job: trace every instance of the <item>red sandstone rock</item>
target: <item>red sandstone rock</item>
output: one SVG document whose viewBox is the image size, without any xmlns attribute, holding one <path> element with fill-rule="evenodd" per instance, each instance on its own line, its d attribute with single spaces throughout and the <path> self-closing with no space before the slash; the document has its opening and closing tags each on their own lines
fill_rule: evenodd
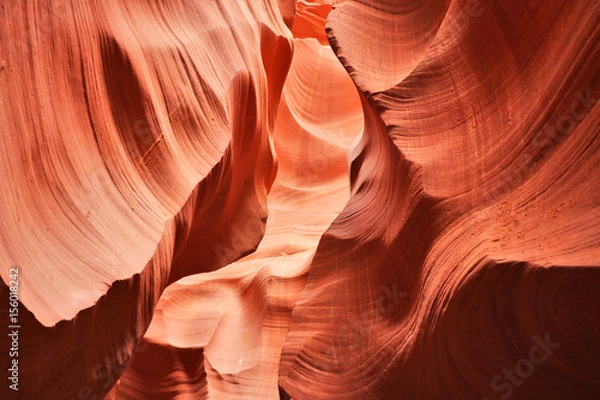
<svg viewBox="0 0 600 400">
<path fill-rule="evenodd" d="M 0 398 L 47 399 L 278 399 L 281 388 L 295 399 L 587 399 L 600 397 L 600 303 L 596 291 L 600 281 L 600 11 L 598 2 L 453 0 L 347 1 L 227 0 L 196 2 L 187 0 L 78 2 L 9 2 L 0 6 L 0 100 L 2 197 L 0 267 L 4 289 L 15 284 L 11 269 L 18 267 L 18 335 L 19 393 L 2 384 Z M 4 334 L 0 355 L 5 372 L 16 357 L 8 353 L 14 339 Z M 0 308 L 2 325 L 8 327 L 14 314 L 5 300 Z"/>
</svg>

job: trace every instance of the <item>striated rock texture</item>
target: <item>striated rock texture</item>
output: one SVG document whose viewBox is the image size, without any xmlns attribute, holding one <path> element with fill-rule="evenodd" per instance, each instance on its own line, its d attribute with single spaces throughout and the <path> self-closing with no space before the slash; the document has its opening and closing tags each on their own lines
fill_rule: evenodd
<svg viewBox="0 0 600 400">
<path fill-rule="evenodd" d="M 26 1 L 8 0 L 0 5 L 0 171 L 2 180 L 0 226 L 1 324 L 2 399 L 434 399 L 600 399 L 600 142 L 600 1 L 375 0 L 186 0 Z M 9 368 L 18 361 L 18 392 L 11 387 Z M 18 285 L 19 308 L 16 315 L 7 292 Z M 15 344 L 12 326 L 18 324 L 18 356 L 9 351 Z"/>
</svg>

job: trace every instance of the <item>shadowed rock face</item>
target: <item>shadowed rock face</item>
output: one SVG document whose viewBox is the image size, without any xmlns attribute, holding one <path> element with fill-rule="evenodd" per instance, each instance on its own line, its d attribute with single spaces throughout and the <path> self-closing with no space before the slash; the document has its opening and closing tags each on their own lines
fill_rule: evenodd
<svg viewBox="0 0 600 400">
<path fill-rule="evenodd" d="M 600 398 L 600 268 L 600 4 L 596 1 L 508 1 L 474 0 L 330 1 L 244 0 L 70 1 L 42 2 L 10 0 L 0 5 L 0 170 L 2 179 L 0 231 L 1 319 L 5 332 L 0 340 L 4 377 L 0 399 L 77 399 L 587 399 Z"/>
</svg>

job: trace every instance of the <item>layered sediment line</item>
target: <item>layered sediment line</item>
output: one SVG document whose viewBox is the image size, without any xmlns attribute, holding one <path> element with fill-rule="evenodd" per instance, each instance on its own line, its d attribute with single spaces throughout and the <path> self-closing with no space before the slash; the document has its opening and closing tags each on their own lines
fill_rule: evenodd
<svg viewBox="0 0 600 400">
<path fill-rule="evenodd" d="M 453 0 L 233 1 L 162 0 L 161 1 L 10 2 L 0 6 L 0 171 L 5 188 L 0 193 L 0 273 L 4 289 L 14 285 L 11 268 L 19 268 L 19 393 L 3 384 L 0 397 L 31 399 L 278 399 L 285 392 L 294 399 L 586 399 L 600 397 L 599 349 L 600 223 L 600 6 L 598 2 Z M 0 306 L 1 321 L 8 327 L 10 308 Z M 11 336 L 0 340 L 3 349 L 11 348 Z M 8 370 L 13 356 L 0 363 Z"/>
</svg>

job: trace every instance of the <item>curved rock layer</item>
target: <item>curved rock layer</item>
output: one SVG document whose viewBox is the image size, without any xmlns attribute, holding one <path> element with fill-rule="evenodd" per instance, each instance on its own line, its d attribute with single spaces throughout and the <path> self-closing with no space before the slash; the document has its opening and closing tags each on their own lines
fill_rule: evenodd
<svg viewBox="0 0 600 400">
<path fill-rule="evenodd" d="M 2 6 L 2 50 L 2 70 L 0 77 L 3 127 L 1 169 L 11 189 L 2 192 L 3 217 L 0 221 L 3 247 L 0 253 L 2 279 L 8 284 L 10 267 L 18 266 L 21 331 L 19 345 L 21 399 L 103 397 L 117 381 L 152 318 L 153 310 L 165 286 L 186 275 L 215 270 L 255 249 L 263 235 L 267 211 L 267 195 L 276 174 L 272 130 L 284 79 L 291 60 L 291 37 L 275 3 L 201 3 L 192 1 L 132 2 L 111 2 L 13 3 Z M 230 246 L 233 231 L 238 233 L 235 246 Z M 7 309 L 2 307 L 3 321 L 8 321 Z M 3 357 L 3 365 L 8 366 L 11 360 Z M 9 348 L 7 335 L 1 342 Z"/>
<path fill-rule="evenodd" d="M 600 5 L 597 1 L 501 2 L 482 0 L 201 1 L 181 0 L 84 2 L 8 2 L 0 7 L 0 122 L 4 128 L 0 166 L 3 178 L 0 263 L 4 289 L 12 283 L 11 268 L 19 269 L 19 393 L 3 384 L 0 398 L 48 399 L 278 399 L 285 392 L 294 399 L 590 399 L 600 397 L 600 301 L 595 289 L 600 286 L 600 77 Z M 14 322 L 8 308 L 0 307 L 4 326 Z M 2 349 L 9 349 L 13 339 L 3 334 Z M 1 358 L 6 371 L 15 357 Z"/>
<path fill-rule="evenodd" d="M 295 39 L 294 55 L 277 115 L 274 133 L 274 148 L 278 156 L 278 174 L 269 193 L 269 216 L 264 237 L 255 252 L 216 272 L 194 275 L 170 285 L 162 295 L 145 339 L 177 351 L 203 349 L 206 387 L 196 387 L 195 381 L 178 380 L 185 389 L 178 389 L 176 398 L 184 398 L 188 392 L 203 398 L 204 389 L 212 399 L 278 399 L 278 360 L 289 328 L 289 318 L 295 302 L 304 287 L 309 266 L 320 237 L 344 207 L 349 197 L 349 182 L 345 159 L 350 144 L 361 131 L 363 124 L 362 109 L 356 89 L 329 47 L 313 39 Z M 147 365 L 144 357 L 135 358 L 111 393 L 116 398 L 125 398 L 139 387 L 144 387 L 144 398 L 163 398 L 174 389 L 163 385 L 173 377 L 174 370 L 165 369 L 159 380 L 155 374 L 144 375 Z M 159 357 L 164 347 L 155 347 L 143 352 Z M 234 232 L 232 245 L 238 242 Z"/>
<path fill-rule="evenodd" d="M 600 182 L 600 68 L 599 25 L 600 9 L 597 3 L 556 2 L 551 5 L 533 1 L 509 4 L 494 2 L 452 1 L 434 35 L 423 32 L 422 40 L 431 40 L 425 51 L 409 38 L 400 46 L 413 46 L 418 63 L 407 65 L 396 81 L 385 65 L 379 71 L 387 79 L 369 82 L 372 72 L 386 57 L 387 48 L 367 45 L 364 36 L 347 34 L 360 26 L 357 14 L 343 10 L 365 8 L 387 20 L 373 37 L 388 35 L 384 27 L 405 16 L 402 12 L 385 11 L 376 3 L 346 1 L 331 13 L 328 34 L 336 52 L 362 91 L 367 125 L 361 143 L 351 151 L 353 197 L 324 236 L 312 263 L 305 289 L 297 300 L 282 357 L 280 381 L 292 398 L 347 399 L 467 399 L 582 399 L 600 396 L 598 359 L 599 303 L 596 289 L 600 281 L 600 202 L 596 188 Z"/>
</svg>

